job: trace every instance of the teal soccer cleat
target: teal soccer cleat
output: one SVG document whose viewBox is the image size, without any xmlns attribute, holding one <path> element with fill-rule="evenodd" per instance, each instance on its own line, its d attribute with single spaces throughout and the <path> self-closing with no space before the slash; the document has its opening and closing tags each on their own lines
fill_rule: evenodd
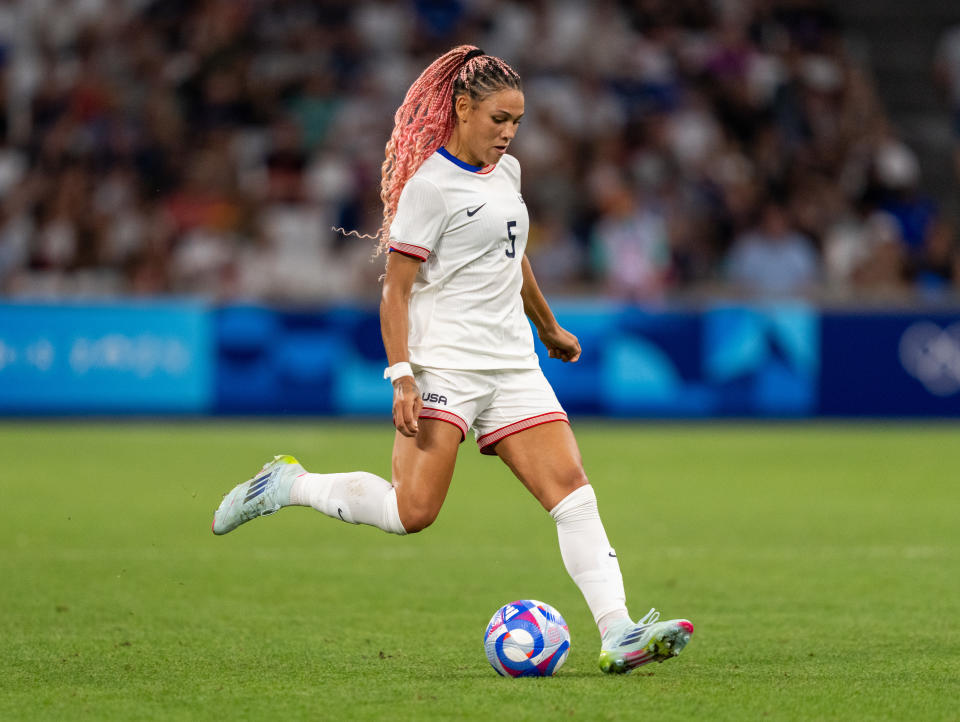
<svg viewBox="0 0 960 722">
<path fill-rule="evenodd" d="M 609 643 L 604 643 L 600 654 L 599 665 L 603 672 L 613 674 L 624 674 L 635 668 L 654 661 L 661 662 L 678 655 L 689 641 L 694 630 L 693 624 L 688 620 L 680 619 L 658 622 L 659 614 L 654 608 L 635 624 L 628 625 L 621 634 Z"/>
<path fill-rule="evenodd" d="M 294 480 L 306 471 L 293 456 L 286 455 L 276 455 L 273 460 L 266 463 L 255 477 L 238 485 L 226 495 L 215 513 L 212 528 L 213 533 L 219 535 L 225 534 L 251 519 L 272 514 L 290 503 L 290 493 Z"/>
</svg>

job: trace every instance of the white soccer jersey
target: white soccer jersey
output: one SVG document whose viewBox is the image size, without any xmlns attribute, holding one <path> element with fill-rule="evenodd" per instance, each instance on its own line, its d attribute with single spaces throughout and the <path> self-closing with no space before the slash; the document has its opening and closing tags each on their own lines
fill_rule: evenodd
<svg viewBox="0 0 960 722">
<path fill-rule="evenodd" d="M 409 309 L 409 361 L 424 367 L 477 370 L 538 368 L 531 329 L 523 311 L 521 262 L 526 246 L 529 222 L 525 204 L 520 194 L 520 170 L 518 160 L 505 154 L 496 165 L 480 168 L 465 163 L 441 148 L 428 158 L 404 186 L 390 231 L 390 249 L 423 260 L 413 286 Z"/>
</svg>

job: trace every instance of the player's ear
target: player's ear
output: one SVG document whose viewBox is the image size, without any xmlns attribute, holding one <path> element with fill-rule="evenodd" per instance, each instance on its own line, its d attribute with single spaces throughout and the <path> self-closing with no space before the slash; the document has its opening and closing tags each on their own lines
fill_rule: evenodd
<svg viewBox="0 0 960 722">
<path fill-rule="evenodd" d="M 471 110 L 471 103 L 469 97 L 464 94 L 457 96 L 455 103 L 455 110 L 457 117 L 457 123 L 466 123 Z"/>
</svg>

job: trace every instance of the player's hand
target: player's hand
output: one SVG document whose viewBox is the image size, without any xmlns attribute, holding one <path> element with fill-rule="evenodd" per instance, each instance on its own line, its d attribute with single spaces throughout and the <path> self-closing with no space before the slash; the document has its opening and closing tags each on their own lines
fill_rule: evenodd
<svg viewBox="0 0 960 722">
<path fill-rule="evenodd" d="M 559 326 L 550 329 L 539 331 L 538 335 L 547 349 L 550 358 L 557 358 L 565 362 L 576 362 L 581 354 L 581 348 L 577 337 Z"/>
<path fill-rule="evenodd" d="M 419 428 L 418 423 L 418 417 L 423 405 L 421 396 L 413 376 L 404 376 L 394 382 L 393 417 L 394 424 L 398 431 L 405 436 L 411 437 L 416 436 Z"/>
</svg>

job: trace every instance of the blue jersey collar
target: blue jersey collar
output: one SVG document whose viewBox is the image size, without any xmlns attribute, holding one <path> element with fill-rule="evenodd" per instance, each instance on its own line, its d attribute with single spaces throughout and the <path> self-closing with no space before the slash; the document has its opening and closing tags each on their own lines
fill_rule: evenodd
<svg viewBox="0 0 960 722">
<path fill-rule="evenodd" d="M 481 171 L 486 166 L 477 166 L 466 163 L 450 153 L 445 148 L 439 147 L 436 152 L 458 166 L 464 169 L 475 173 Z"/>
</svg>

